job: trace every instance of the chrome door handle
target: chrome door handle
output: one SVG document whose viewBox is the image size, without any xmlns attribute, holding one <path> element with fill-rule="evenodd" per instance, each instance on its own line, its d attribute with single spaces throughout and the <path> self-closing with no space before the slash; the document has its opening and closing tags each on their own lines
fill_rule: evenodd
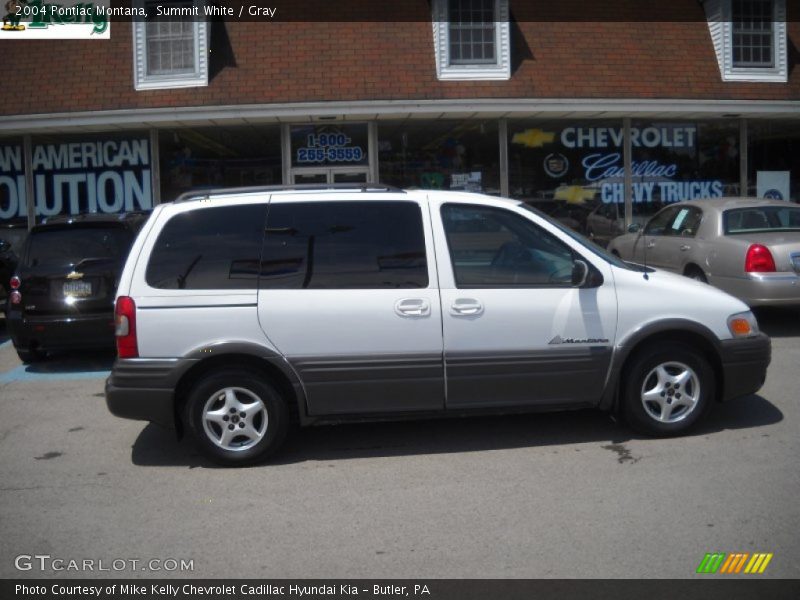
<svg viewBox="0 0 800 600">
<path fill-rule="evenodd" d="M 649 249 L 655 247 L 655 241 L 650 241 L 649 243 L 648 241 L 647 248 Z"/>
<path fill-rule="evenodd" d="M 420 317 L 430 315 L 430 305 L 427 300 L 418 298 L 406 298 L 397 301 L 395 304 L 395 312 L 402 317 Z"/>
<path fill-rule="evenodd" d="M 680 250 L 683 251 L 687 251 L 691 249 L 691 246 L 689 245 L 683 244 L 685 245 L 680 246 Z"/>
<path fill-rule="evenodd" d="M 478 315 L 483 312 L 483 306 L 478 300 L 469 298 L 459 298 L 454 301 L 450 308 L 450 312 L 454 315 L 471 316 Z"/>
</svg>

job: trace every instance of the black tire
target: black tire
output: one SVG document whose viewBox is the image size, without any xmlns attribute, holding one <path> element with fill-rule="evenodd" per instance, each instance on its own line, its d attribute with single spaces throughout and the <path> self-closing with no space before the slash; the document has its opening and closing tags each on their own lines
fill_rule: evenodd
<svg viewBox="0 0 800 600">
<path fill-rule="evenodd" d="M 715 396 L 715 378 L 713 369 L 706 357 L 686 344 L 675 342 L 663 342 L 643 348 L 629 365 L 623 387 L 622 403 L 625 416 L 630 426 L 640 432 L 651 436 L 664 437 L 679 435 L 689 430 L 709 409 Z M 676 385 L 677 376 L 685 373 L 688 380 Z M 655 370 L 660 366 L 664 367 L 664 372 L 668 377 L 663 377 Z M 690 409 L 687 405 L 687 399 L 696 399 Z M 646 402 L 646 397 L 652 398 Z"/>
<path fill-rule="evenodd" d="M 211 373 L 195 383 L 188 395 L 185 422 L 200 452 L 212 461 L 229 466 L 244 466 L 260 461 L 275 453 L 285 440 L 289 423 L 289 412 L 286 400 L 264 376 L 254 371 L 240 368 L 225 368 Z M 221 446 L 223 431 L 218 423 L 203 417 L 207 410 L 215 413 L 228 412 L 229 401 L 225 392 L 235 387 L 234 395 L 241 405 L 254 406 L 260 415 L 266 414 L 266 422 L 251 414 L 243 412 L 226 415 L 226 428 L 232 428 L 230 441 L 227 448 Z M 259 429 L 263 422 L 265 429 L 261 438 L 254 442 L 255 437 L 246 440 L 245 433 Z M 260 400 L 263 406 L 263 413 L 254 399 Z M 245 449 L 230 449 L 237 444 Z M 238 427 L 243 427 L 241 436 Z M 239 414 L 247 414 L 243 419 Z"/>
<path fill-rule="evenodd" d="M 704 283 L 708 283 L 707 278 L 702 270 L 698 267 L 694 266 L 689 266 L 685 272 L 685 276 L 700 282 Z"/>
<path fill-rule="evenodd" d="M 16 351 L 20 360 L 25 364 L 29 364 L 37 362 L 43 360 L 45 356 L 44 352 L 31 348 L 16 348 Z"/>
</svg>

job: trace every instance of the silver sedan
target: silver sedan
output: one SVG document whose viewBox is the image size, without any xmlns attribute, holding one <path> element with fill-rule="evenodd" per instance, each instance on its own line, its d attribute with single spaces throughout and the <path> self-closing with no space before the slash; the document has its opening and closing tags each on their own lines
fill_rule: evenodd
<svg viewBox="0 0 800 600">
<path fill-rule="evenodd" d="M 711 284 L 741 299 L 751 306 L 776 305 L 800 305 L 800 206 L 790 202 L 743 198 L 716 198 L 675 203 L 664 208 L 651 218 L 643 228 L 634 223 L 628 233 L 613 239 L 607 248 L 624 260 L 671 271 Z"/>
</svg>

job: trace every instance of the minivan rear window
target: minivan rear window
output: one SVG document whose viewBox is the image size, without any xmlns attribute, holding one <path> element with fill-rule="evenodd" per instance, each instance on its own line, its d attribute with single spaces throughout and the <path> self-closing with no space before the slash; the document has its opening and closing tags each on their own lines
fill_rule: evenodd
<svg viewBox="0 0 800 600">
<path fill-rule="evenodd" d="M 204 208 L 176 214 L 165 224 L 153 248 L 146 272 L 146 282 L 152 287 L 162 289 L 253 289 L 257 287 L 258 268 L 267 203 Z"/>
<path fill-rule="evenodd" d="M 276 289 L 351 289 L 426 288 L 429 284 L 421 210 L 417 203 L 382 201 L 343 201 L 339 202 L 304 202 L 271 204 L 269 211 L 262 261 L 260 287 Z"/>
<path fill-rule="evenodd" d="M 70 227 L 39 230 L 31 232 L 24 260 L 27 267 L 73 265 L 83 261 L 98 259 L 114 261 L 120 261 L 126 257 L 134 237 L 125 227 L 74 226 Z"/>
<path fill-rule="evenodd" d="M 792 206 L 765 206 L 763 207 L 752 207 L 728 210 L 723 213 L 723 221 L 725 234 L 735 234 L 770 231 L 800 231 L 800 207 Z"/>
</svg>

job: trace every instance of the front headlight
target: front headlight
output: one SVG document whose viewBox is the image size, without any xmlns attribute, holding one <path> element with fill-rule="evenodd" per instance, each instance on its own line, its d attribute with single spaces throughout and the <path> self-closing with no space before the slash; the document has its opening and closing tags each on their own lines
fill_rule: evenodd
<svg viewBox="0 0 800 600">
<path fill-rule="evenodd" d="M 734 338 L 742 338 L 756 336 L 759 332 L 759 330 L 756 318 L 751 311 L 747 311 L 734 314 L 729 317 L 727 322 L 729 330 Z"/>
</svg>

